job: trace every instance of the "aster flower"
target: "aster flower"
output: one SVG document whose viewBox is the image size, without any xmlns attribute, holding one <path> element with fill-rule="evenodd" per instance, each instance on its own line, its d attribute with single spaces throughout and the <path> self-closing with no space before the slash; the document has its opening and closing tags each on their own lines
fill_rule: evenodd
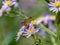
<svg viewBox="0 0 60 45">
<path fill-rule="evenodd" d="M 40 16 L 37 20 L 37 25 L 43 22 L 45 17 L 44 16 Z"/>
<path fill-rule="evenodd" d="M 13 6 L 17 5 L 17 4 L 16 0 L 6 0 L 3 2 L 3 6 L 4 5 L 10 6 L 15 5 Z"/>
<path fill-rule="evenodd" d="M 26 36 L 27 38 L 36 33 L 39 31 L 39 28 L 34 28 L 33 24 L 29 24 L 29 28 L 27 28 L 24 26 L 21 27 L 17 35 L 16 41 L 18 41 L 21 36 Z"/>
<path fill-rule="evenodd" d="M 38 29 L 36 25 L 35 27 L 36 23 L 37 20 L 35 20 L 31 21 L 31 18 L 28 18 L 27 20 L 26 18 L 22 24 L 22 27 L 21 27 L 19 32 L 18 32 L 16 40 L 20 40 L 18 39 L 22 36 L 26 36 L 27 38 L 36 33 L 39 31 L 39 27 Z"/>
<path fill-rule="evenodd" d="M 18 4 L 16 1 L 17 0 L 5 0 L 3 3 L 2 8 L 0 10 L 2 11 L 0 15 L 1 17 L 4 11 L 5 12 L 9 13 L 11 10 L 11 6 L 15 5 L 13 6 L 16 8 Z"/>
<path fill-rule="evenodd" d="M 36 23 L 37 25 L 43 22 L 44 25 L 48 24 L 48 23 L 56 20 L 55 16 L 50 15 L 52 16 L 48 15 L 44 15 L 46 16 L 42 16 L 37 19 Z"/>
<path fill-rule="evenodd" d="M 35 25 L 38 25 L 43 22 L 45 24 L 49 24 L 47 23 L 52 22 L 56 20 L 55 16 L 47 14 L 45 16 L 41 16 L 35 20 L 32 20 L 31 23 Z"/>
<path fill-rule="evenodd" d="M 17 35 L 16 41 L 20 40 L 19 39 L 23 33 L 22 31 L 19 31 Z"/>
<path fill-rule="evenodd" d="M 54 15 L 50 15 L 48 14 L 47 16 L 47 14 L 44 16 L 39 17 L 38 21 L 39 21 L 38 25 L 41 23 L 42 24 L 46 27 L 51 30 L 51 31 L 56 32 L 55 26 L 53 25 L 53 21 L 54 23 L 56 19 Z M 44 37 L 42 38 L 46 37 L 46 31 L 43 29 L 41 29 L 40 34 L 40 36 Z M 42 23 L 42 22 L 43 22 L 44 23 Z"/>
<path fill-rule="evenodd" d="M 44 25 L 47 25 L 49 29 L 53 31 L 53 32 L 57 31 L 55 29 L 55 25 L 54 27 L 53 23 L 56 19 L 55 16 L 48 16 L 50 15 L 46 16 L 44 21 Z"/>
<path fill-rule="evenodd" d="M 19 39 L 23 34 L 26 29 L 25 26 L 22 26 L 19 30 L 18 34 L 17 35 L 16 41 L 20 40 Z"/>
<path fill-rule="evenodd" d="M 51 16 L 47 15 L 46 16 L 42 16 L 39 18 L 35 20 L 30 21 L 32 20 L 31 19 L 27 19 L 25 20 L 23 25 L 25 26 L 22 26 L 22 27 L 18 33 L 16 41 L 17 40 L 19 39 L 21 35 L 24 36 L 26 36 L 28 38 L 32 35 L 36 34 L 40 29 L 39 27 L 35 27 L 35 25 L 39 25 L 40 23 L 44 22 L 44 25 L 49 24 L 51 23 L 49 22 L 55 21 L 55 16 Z"/>
<path fill-rule="evenodd" d="M 50 21 L 51 23 L 50 16 L 49 15 L 46 15 L 43 22 L 44 22 L 44 25 L 47 25 Z"/>
<path fill-rule="evenodd" d="M 52 16 L 51 14 L 50 19 L 50 20 L 55 21 L 56 20 L 55 16 Z"/>
<path fill-rule="evenodd" d="M 41 16 L 35 20 L 32 20 L 31 23 L 35 25 L 37 25 L 44 21 L 45 16 L 44 18 L 44 16 Z"/>
<path fill-rule="evenodd" d="M 44 24 L 49 24 L 47 23 L 52 22 L 56 20 L 55 16 L 51 16 L 47 15 L 46 17 L 45 15 Z"/>
<path fill-rule="evenodd" d="M 24 35 L 28 38 L 32 35 L 33 35 L 38 32 L 40 28 L 35 28 L 33 24 L 30 24 L 28 30 L 27 30 L 23 33 L 26 33 Z"/>
<path fill-rule="evenodd" d="M 49 7 L 50 11 L 52 11 L 58 13 L 59 10 L 60 12 L 60 0 L 56 0 L 53 2 L 51 2 L 48 4 L 50 8 Z"/>
</svg>

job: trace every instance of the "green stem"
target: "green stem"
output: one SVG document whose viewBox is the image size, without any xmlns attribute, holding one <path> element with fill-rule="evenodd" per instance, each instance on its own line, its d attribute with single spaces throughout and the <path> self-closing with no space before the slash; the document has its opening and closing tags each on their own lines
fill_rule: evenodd
<svg viewBox="0 0 60 45">
<path fill-rule="evenodd" d="M 54 37 L 52 36 L 51 35 L 51 40 L 53 44 L 53 45 L 57 45 Z"/>
<path fill-rule="evenodd" d="M 45 29 L 46 32 L 51 35 L 55 37 L 56 37 L 56 34 L 47 28 L 41 24 L 39 25 L 44 29 Z"/>
<path fill-rule="evenodd" d="M 35 45 L 37 44 L 35 44 L 36 42 L 36 36 L 34 35 L 32 35 L 34 42 Z"/>
<path fill-rule="evenodd" d="M 38 33 L 32 36 L 34 40 L 34 44 L 37 45 L 43 45 L 43 41 L 41 39 L 39 34 Z"/>
<path fill-rule="evenodd" d="M 26 20 L 28 17 L 20 12 L 16 12 L 20 15 L 18 16 L 23 16 Z"/>
<path fill-rule="evenodd" d="M 28 18 L 26 15 L 22 14 L 22 11 L 20 5 L 19 7 L 19 12 L 15 11 L 20 15 L 18 16 L 22 16 L 25 17 L 26 20 Z M 20 2 L 21 0 L 18 1 Z"/>
<path fill-rule="evenodd" d="M 56 33 L 57 37 L 58 45 L 60 45 L 60 13 L 59 11 L 56 15 Z"/>
<path fill-rule="evenodd" d="M 34 35 L 32 35 L 32 36 L 35 42 L 36 39 L 36 36 Z"/>
<path fill-rule="evenodd" d="M 37 39 L 39 42 L 38 43 L 39 45 L 43 45 L 43 41 L 40 37 L 39 33 L 36 34 Z"/>
</svg>

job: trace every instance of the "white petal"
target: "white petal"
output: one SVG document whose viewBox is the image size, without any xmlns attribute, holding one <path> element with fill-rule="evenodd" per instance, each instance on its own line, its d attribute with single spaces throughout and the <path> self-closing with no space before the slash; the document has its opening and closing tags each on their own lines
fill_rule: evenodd
<svg viewBox="0 0 60 45">
<path fill-rule="evenodd" d="M 56 9 L 56 13 L 58 13 L 58 9 Z"/>
<path fill-rule="evenodd" d="M 17 8 L 18 7 L 18 3 L 17 2 L 14 6 L 14 8 Z"/>
<path fill-rule="evenodd" d="M 55 6 L 52 4 L 47 4 L 50 6 Z"/>
<path fill-rule="evenodd" d="M 60 12 L 60 8 L 59 6 L 59 10 Z"/>
<path fill-rule="evenodd" d="M 35 31 L 36 34 L 38 32 L 40 28 L 36 28 Z"/>
<path fill-rule="evenodd" d="M 0 12 L 0 16 L 4 15 L 3 14 L 3 10 L 1 8 Z"/>
<path fill-rule="evenodd" d="M 11 10 L 11 8 L 9 6 L 7 9 L 6 7 L 6 11 L 8 14 Z"/>
<path fill-rule="evenodd" d="M 54 7 L 50 7 L 49 10 L 51 11 L 55 9 Z"/>
<path fill-rule="evenodd" d="M 55 12 L 57 9 L 56 8 L 52 11 Z"/>
<path fill-rule="evenodd" d="M 17 36 L 16 41 L 18 41 L 20 37 L 20 33 L 18 32 Z"/>
<path fill-rule="evenodd" d="M 43 20 L 37 20 L 37 24 L 40 24 L 42 21 Z"/>
<path fill-rule="evenodd" d="M 4 10 L 9 7 L 7 5 L 3 5 L 2 8 L 2 10 Z"/>
<path fill-rule="evenodd" d="M 19 35 L 16 39 L 16 41 L 18 41 L 20 37 Z"/>
<path fill-rule="evenodd" d="M 29 34 L 23 34 L 23 36 L 27 36 Z"/>
<path fill-rule="evenodd" d="M 15 5 L 16 3 L 17 2 L 13 2 L 12 5 Z"/>
<path fill-rule="evenodd" d="M 1 17 L 3 13 L 1 9 L 0 11 L 0 15 Z"/>
<path fill-rule="evenodd" d="M 59 0 L 55 0 L 55 2 L 57 1 Z"/>
<path fill-rule="evenodd" d="M 16 2 L 16 0 L 11 0 L 14 2 Z"/>
<path fill-rule="evenodd" d="M 28 38 L 32 35 L 30 34 L 26 37 Z"/>
<path fill-rule="evenodd" d="M 49 3 L 52 5 L 54 5 L 54 3 L 52 2 Z"/>
</svg>

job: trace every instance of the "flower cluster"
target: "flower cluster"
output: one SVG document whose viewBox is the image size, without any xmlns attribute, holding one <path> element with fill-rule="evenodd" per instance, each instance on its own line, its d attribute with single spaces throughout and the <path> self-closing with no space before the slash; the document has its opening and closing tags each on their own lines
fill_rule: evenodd
<svg viewBox="0 0 60 45">
<path fill-rule="evenodd" d="M 51 16 L 47 15 L 46 16 L 42 16 L 35 20 L 26 19 L 23 23 L 23 26 L 21 27 L 19 32 L 18 33 L 16 41 L 17 40 L 21 37 L 19 36 L 23 36 L 22 35 L 27 37 L 28 38 L 32 35 L 38 32 L 40 28 L 39 28 L 36 26 L 34 25 L 37 25 L 43 22 L 44 22 L 44 25 L 49 24 L 49 22 L 55 21 L 55 16 Z"/>
<path fill-rule="evenodd" d="M 49 23 L 50 22 L 52 22 L 56 20 L 55 16 L 50 15 L 52 16 L 49 15 L 46 15 L 44 16 L 39 17 L 36 21 L 35 21 L 37 25 L 41 23 L 43 23 L 45 25 Z"/>
<path fill-rule="evenodd" d="M 60 12 L 60 0 L 56 0 L 53 2 L 51 2 L 48 4 L 50 8 L 49 7 L 50 11 L 52 11 L 58 13 L 59 10 Z"/>
<path fill-rule="evenodd" d="M 38 32 L 40 28 L 39 28 L 35 25 L 35 21 L 33 21 L 26 19 L 26 20 L 23 25 L 20 29 L 20 31 L 18 33 L 16 41 L 17 40 L 21 37 L 19 36 L 23 36 L 22 35 L 27 37 L 28 38 L 32 35 Z"/>
<path fill-rule="evenodd" d="M 14 6 L 16 8 L 18 6 L 18 2 L 17 4 L 16 0 L 6 0 L 2 2 L 3 4 L 0 10 L 0 16 L 4 15 L 3 14 L 3 12 L 5 12 L 9 13 L 11 10 L 11 6 Z"/>
</svg>

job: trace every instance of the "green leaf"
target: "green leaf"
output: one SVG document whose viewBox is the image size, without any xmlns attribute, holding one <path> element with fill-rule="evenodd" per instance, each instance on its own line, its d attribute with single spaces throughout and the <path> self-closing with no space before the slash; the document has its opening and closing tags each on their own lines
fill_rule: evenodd
<svg viewBox="0 0 60 45">
<path fill-rule="evenodd" d="M 13 17 L 5 16 L 7 17 L 4 16 L 0 18 L 0 29 L 1 32 L 0 35 L 1 33 L 0 37 L 1 36 L 0 40 L 1 38 L 0 43 L 1 41 L 0 45 L 8 45 L 15 37 L 16 39 L 16 35 L 18 34 L 16 34 L 19 29 L 20 25 L 18 25 L 20 21 L 19 20 L 20 18 L 17 19 L 17 17 Z"/>
<path fill-rule="evenodd" d="M 16 32 L 14 30 L 12 34 L 12 32 L 7 35 L 2 42 L 2 44 L 0 45 L 9 45 L 9 44 L 14 38 L 15 36 L 16 38 Z"/>
</svg>

